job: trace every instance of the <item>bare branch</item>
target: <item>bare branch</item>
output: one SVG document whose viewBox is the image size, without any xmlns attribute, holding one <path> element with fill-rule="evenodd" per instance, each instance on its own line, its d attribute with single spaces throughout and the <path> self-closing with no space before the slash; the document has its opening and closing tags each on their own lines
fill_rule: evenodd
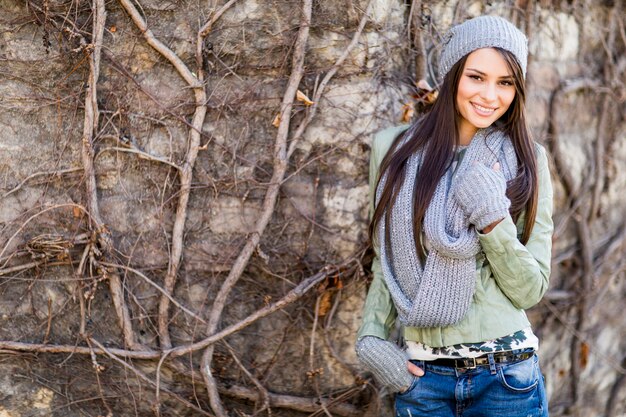
<svg viewBox="0 0 626 417">
<path fill-rule="evenodd" d="M 5 198 L 21 189 L 25 183 L 36 177 L 41 176 L 59 176 L 63 174 L 80 171 L 84 168 L 76 168 L 72 168 L 64 169 L 56 171 L 50 171 L 38 172 L 30 175 L 24 179 L 15 187 L 3 195 L 2 198 Z"/>
<path fill-rule="evenodd" d="M 621 365 L 619 360 L 602 351 L 596 342 L 591 341 L 586 338 L 584 334 L 579 331 L 576 327 L 571 325 L 569 320 L 561 316 L 561 315 L 556 308 L 550 301 L 542 300 L 542 304 L 546 306 L 557 319 L 565 329 L 573 335 L 575 339 L 582 343 L 583 342 L 587 343 L 591 348 L 590 353 L 601 359 L 609 365 L 613 370 L 619 374 L 626 374 L 626 369 Z M 578 357 L 576 361 L 580 361 Z"/>
<path fill-rule="evenodd" d="M 196 46 L 196 64 L 198 68 L 198 73 L 202 81 L 203 77 L 204 69 L 203 71 L 202 51 L 205 37 L 209 34 L 213 26 L 220 17 L 238 0 L 230 0 L 219 9 L 219 10 L 215 12 L 207 22 L 202 26 L 198 32 Z"/>
<path fill-rule="evenodd" d="M 179 193 L 179 198 L 172 235 L 172 246 L 167 274 L 164 281 L 164 288 L 168 295 L 173 292 L 182 255 L 183 249 L 183 237 L 188 204 L 193 176 L 193 170 L 200 146 L 201 132 L 206 113 L 206 107 L 204 104 L 206 100 L 206 94 L 204 89 L 197 89 L 195 93 L 196 103 L 196 108 L 193 119 L 193 124 L 194 128 L 189 131 L 189 146 L 184 164 L 179 171 L 181 187 Z M 169 321 L 169 298 L 164 295 L 160 298 L 158 321 L 161 346 L 165 348 L 171 347 L 171 342 L 168 329 Z"/>
<path fill-rule="evenodd" d="M 262 213 L 244 247 L 237 258 L 231 270 L 215 298 L 209 318 L 208 334 L 213 334 L 218 327 L 228 295 L 242 274 L 264 231 L 272 216 L 278 195 L 280 186 L 284 178 L 287 167 L 288 156 L 286 150 L 292 108 L 297 89 L 303 74 L 305 53 L 311 21 L 312 7 L 312 0 L 303 0 L 300 28 L 296 41 L 292 58 L 292 70 L 282 102 L 280 116 L 280 120 L 274 149 L 273 174 L 264 200 Z M 221 403 L 214 379 L 210 371 L 213 352 L 213 347 L 209 346 L 203 355 L 201 364 L 202 374 L 206 384 L 212 408 L 219 417 L 226 417 L 226 413 Z"/>
<path fill-rule="evenodd" d="M 556 114 L 558 100 L 563 96 L 572 92 L 584 89 L 597 88 L 599 84 L 597 81 L 588 79 L 580 79 L 567 82 L 562 82 L 556 90 L 552 94 L 550 98 L 548 117 L 548 139 L 547 143 L 551 154 L 555 162 L 555 165 L 566 192 L 569 195 L 579 194 L 579 190 L 576 190 L 574 180 L 565 163 L 558 142 L 558 134 Z"/>
<path fill-rule="evenodd" d="M 225 345 L 234 361 L 240 369 L 252 382 L 256 386 L 258 390 L 262 405 L 259 409 L 255 411 L 255 415 L 256 415 L 265 410 L 268 410 L 268 414 L 271 415 L 269 394 L 267 390 L 261 383 L 244 365 L 238 357 L 233 348 L 224 340 L 221 342 Z"/>
<path fill-rule="evenodd" d="M 30 262 L 25 264 L 13 266 L 13 267 L 4 268 L 0 269 L 0 276 L 29 269 L 38 267 L 47 263 L 49 261 L 46 259 L 38 261 L 32 262 Z"/>
<path fill-rule="evenodd" d="M 4 349 L 14 351 L 47 353 L 73 353 L 90 355 L 92 351 L 97 354 L 105 354 L 106 352 L 97 348 L 91 349 L 87 347 L 71 345 L 65 345 L 43 344 L 7 341 L 0 341 L 0 349 Z M 108 348 L 108 352 L 116 356 L 134 359 L 159 359 L 162 352 L 150 350 L 137 351 L 115 348 Z"/>
<path fill-rule="evenodd" d="M 169 294 L 162 288 L 152 280 L 142 273 L 136 269 L 124 265 L 102 262 L 102 265 L 123 269 L 132 272 L 144 280 L 150 285 L 159 291 L 162 295 L 166 297 L 175 305 L 183 311 L 195 319 L 205 324 L 208 324 L 204 319 L 177 301 Z"/>
<path fill-rule="evenodd" d="M 174 358 L 182 356 L 204 348 L 228 336 L 237 332 L 272 313 L 283 308 L 299 299 L 330 274 L 337 272 L 338 267 L 327 267 L 322 271 L 306 279 L 275 303 L 258 310 L 239 322 L 227 327 L 221 331 L 198 342 L 177 347 L 164 352 L 145 349 L 136 351 L 114 348 L 107 349 L 118 357 L 125 357 L 135 359 L 159 359 L 162 354 Z M 27 343 L 8 341 L 0 341 L 0 349 L 34 352 L 55 353 L 71 353 L 90 354 L 90 348 L 71 345 L 51 345 Z M 94 353 L 101 354 L 106 353 L 97 349 L 93 349 Z"/>
<path fill-rule="evenodd" d="M 313 98 L 313 103 L 306 117 L 298 127 L 291 141 L 287 154 L 287 158 L 290 158 L 295 149 L 306 128 L 315 115 L 321 98 L 326 86 L 339 69 L 352 50 L 358 42 L 361 34 L 369 18 L 369 14 L 374 0 L 370 0 L 357 29 L 351 41 L 342 54 L 337 60 L 333 66 L 326 74 L 317 88 Z"/>
<path fill-rule="evenodd" d="M 321 401 L 317 398 L 307 398 L 269 393 L 270 406 L 275 407 L 286 408 L 308 413 L 317 412 L 322 404 L 333 413 L 339 416 L 354 417 L 358 417 L 363 415 L 363 411 L 351 404 L 343 403 L 337 403 L 331 399 L 323 398 Z M 252 401 L 258 400 L 260 394 L 252 389 L 234 385 L 229 387 L 220 387 L 219 390 L 222 394 Z"/>
<path fill-rule="evenodd" d="M 206 92 L 202 81 L 192 73 L 184 62 L 170 49 L 157 39 L 148 27 L 146 23 L 132 3 L 128 0 L 120 0 L 120 2 L 142 34 L 146 41 L 151 46 L 171 63 L 181 76 L 194 90 L 196 108 L 193 116 L 192 127 L 189 131 L 189 141 L 184 164 L 178 170 L 180 177 L 180 187 L 178 205 L 172 235 L 171 251 L 167 274 L 164 281 L 164 288 L 165 292 L 160 299 L 159 305 L 158 322 L 160 342 L 163 348 L 168 348 L 172 346 L 168 328 L 169 324 L 169 305 L 170 299 L 167 295 L 173 292 L 182 255 L 183 247 L 183 236 L 193 175 L 193 170 L 200 146 L 201 133 L 206 113 Z"/>
<path fill-rule="evenodd" d="M 164 158 L 151 155 L 138 149 L 131 148 L 115 147 L 108 147 L 100 150 L 95 157 L 97 159 L 99 155 L 105 152 L 123 152 L 128 153 L 137 154 L 140 158 L 148 160 L 165 164 L 174 168 L 179 172 L 182 168 L 170 161 Z"/>
<path fill-rule="evenodd" d="M 120 359 L 96 340 L 90 337 L 90 341 L 98 347 L 102 351 L 113 360 L 132 372 L 140 378 L 140 379 L 154 387 L 158 386 L 157 384 L 136 368 L 130 364 Z M 160 390 L 172 398 L 178 401 L 187 407 L 192 409 L 203 415 L 213 417 L 212 415 L 194 404 L 186 400 L 179 395 L 165 388 L 160 388 Z"/>
<path fill-rule="evenodd" d="M 169 48 L 155 37 L 152 31 L 148 29 L 147 24 L 130 0 L 119 0 L 120 3 L 129 15 L 149 45 L 153 48 L 170 62 L 190 87 L 198 89 L 204 89 L 197 78 L 188 68 L 182 60 Z"/>
<path fill-rule="evenodd" d="M 87 207 L 90 213 L 102 247 L 105 257 L 110 255 L 112 248 L 111 238 L 101 218 L 99 210 L 94 164 L 94 158 L 93 139 L 98 127 L 97 85 L 100 71 L 100 60 L 106 15 L 104 0 L 95 0 L 94 4 L 93 31 L 93 50 L 89 62 L 90 69 L 89 76 L 89 85 L 86 93 L 82 143 L 82 161 L 85 174 Z M 123 289 L 119 275 L 114 270 L 107 276 L 112 299 L 124 337 L 125 342 L 131 349 L 139 347 L 133 330 L 129 311 L 124 301 Z"/>
<path fill-rule="evenodd" d="M 250 315 L 243 320 L 220 331 L 198 342 L 188 345 L 182 346 L 172 349 L 172 356 L 175 357 L 181 356 L 197 350 L 202 349 L 213 344 L 218 341 L 248 326 L 259 319 L 264 317 L 278 310 L 295 301 L 301 297 L 313 287 L 323 280 L 329 274 L 330 269 L 310 277 L 305 280 L 292 290 L 279 301 L 269 306 L 263 308 Z"/>
</svg>

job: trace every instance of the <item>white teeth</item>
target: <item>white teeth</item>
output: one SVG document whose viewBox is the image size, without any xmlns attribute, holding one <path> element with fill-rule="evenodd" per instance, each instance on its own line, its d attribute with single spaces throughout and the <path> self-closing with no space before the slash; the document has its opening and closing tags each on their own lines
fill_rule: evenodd
<svg viewBox="0 0 626 417">
<path fill-rule="evenodd" d="M 487 108 L 481 106 L 476 104 L 472 103 L 474 107 L 483 112 L 487 112 L 491 113 L 495 111 L 495 109 Z"/>
</svg>

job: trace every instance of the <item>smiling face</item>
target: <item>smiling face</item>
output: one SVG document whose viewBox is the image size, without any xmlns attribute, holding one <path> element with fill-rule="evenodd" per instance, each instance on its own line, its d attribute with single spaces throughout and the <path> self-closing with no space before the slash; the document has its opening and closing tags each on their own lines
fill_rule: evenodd
<svg viewBox="0 0 626 417">
<path fill-rule="evenodd" d="M 478 128 L 485 128 L 491 125 L 507 111 L 514 99 L 516 92 L 512 73 L 504 57 L 496 50 L 492 48 L 485 48 L 474 51 L 468 55 L 457 87 L 456 102 L 459 118 L 459 136 L 461 145 L 468 145 Z"/>
</svg>

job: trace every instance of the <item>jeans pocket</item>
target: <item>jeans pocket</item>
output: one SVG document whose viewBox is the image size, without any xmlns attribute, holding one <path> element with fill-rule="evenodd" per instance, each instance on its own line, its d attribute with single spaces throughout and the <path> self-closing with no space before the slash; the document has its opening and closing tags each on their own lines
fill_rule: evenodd
<svg viewBox="0 0 626 417">
<path fill-rule="evenodd" d="M 529 392 L 535 389 L 539 383 L 540 373 L 536 355 L 528 359 L 514 363 L 500 366 L 498 370 L 498 380 L 507 390 L 518 393 L 524 393 Z"/>
<path fill-rule="evenodd" d="M 408 388 L 404 391 L 400 392 L 397 393 L 398 396 L 403 396 L 407 395 L 413 391 L 417 385 L 418 382 L 420 377 L 413 375 L 413 378 L 411 383 Z"/>
</svg>

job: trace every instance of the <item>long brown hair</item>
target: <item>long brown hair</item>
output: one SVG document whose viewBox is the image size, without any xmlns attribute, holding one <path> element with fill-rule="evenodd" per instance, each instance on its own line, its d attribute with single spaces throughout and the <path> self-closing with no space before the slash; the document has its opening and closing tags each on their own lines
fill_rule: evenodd
<svg viewBox="0 0 626 417">
<path fill-rule="evenodd" d="M 395 203 L 400 187 L 404 180 L 406 163 L 409 157 L 417 151 L 423 151 L 422 164 L 418 172 L 413 192 L 413 226 L 415 246 L 421 262 L 425 262 L 426 254 L 421 243 L 422 225 L 425 215 L 438 183 L 450 166 L 453 160 L 455 145 L 459 143 L 459 119 L 456 98 L 459 82 L 468 54 L 457 62 L 446 75 L 441 86 L 438 97 L 430 111 L 417 121 L 418 128 L 409 130 L 410 137 L 400 146 L 404 133 L 400 133 L 395 139 L 380 165 L 376 190 L 383 174 L 387 172 L 387 178 L 369 226 L 370 239 L 374 239 L 377 226 L 384 214 L 386 224 L 390 224 L 391 210 Z M 515 223 L 524 209 L 526 212 L 521 242 L 526 244 L 534 225 L 537 209 L 538 192 L 537 187 L 537 166 L 534 145 L 526 122 L 525 101 L 525 82 L 521 67 L 511 53 L 499 48 L 494 48 L 503 56 L 513 76 L 516 94 L 508 110 L 495 122 L 495 126 L 501 129 L 511 138 L 518 161 L 517 175 L 507 183 L 506 195 L 511 201 L 510 213 Z M 386 226 L 383 244 L 390 248 L 390 228 Z"/>
</svg>

